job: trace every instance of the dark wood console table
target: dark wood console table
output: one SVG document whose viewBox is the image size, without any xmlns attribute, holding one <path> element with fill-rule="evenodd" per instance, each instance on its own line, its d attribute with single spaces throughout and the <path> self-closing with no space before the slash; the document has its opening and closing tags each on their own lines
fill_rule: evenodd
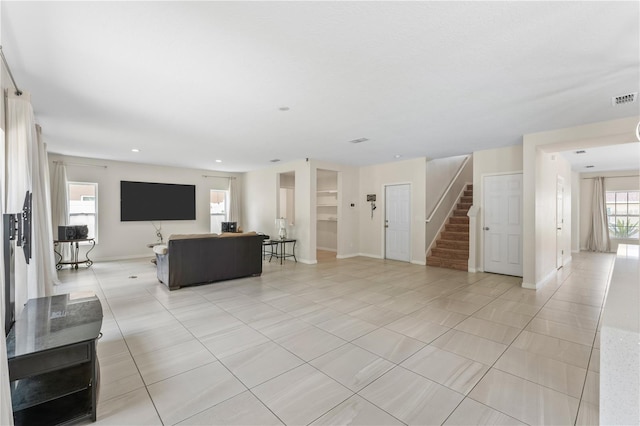
<svg viewBox="0 0 640 426">
<path fill-rule="evenodd" d="M 78 269 L 78 264 L 86 263 L 87 267 L 91 266 L 93 262 L 88 255 L 95 246 L 95 238 L 87 238 L 85 239 L 61 240 L 54 240 L 54 252 L 59 258 L 56 264 L 56 269 L 59 270 L 65 265 L 71 265 L 71 268 Z M 63 261 L 63 254 L 55 249 L 62 245 L 65 243 L 69 243 L 71 252 L 71 261 Z M 79 243 L 86 242 L 92 245 L 90 247 L 85 256 L 85 260 L 78 260 L 79 250 Z"/>
<path fill-rule="evenodd" d="M 102 310 L 100 300 L 92 293 L 72 293 L 29 300 L 7 338 L 7 356 L 14 420 L 16 425 L 53 425 L 64 424 L 84 419 L 96 420 L 97 395 L 99 383 L 99 367 L 96 355 L 96 343 L 102 324 Z"/>
</svg>

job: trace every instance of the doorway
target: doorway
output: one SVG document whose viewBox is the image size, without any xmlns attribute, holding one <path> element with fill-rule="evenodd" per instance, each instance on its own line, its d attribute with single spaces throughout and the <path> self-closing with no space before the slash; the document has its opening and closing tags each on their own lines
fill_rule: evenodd
<svg viewBox="0 0 640 426">
<path fill-rule="evenodd" d="M 409 262 L 411 253 L 410 223 L 411 221 L 411 184 L 401 184 L 399 185 L 389 185 L 385 186 L 385 258 L 388 259 Z"/>
<path fill-rule="evenodd" d="M 286 235 L 292 238 L 295 222 L 295 174 L 294 170 L 289 172 L 284 172 L 279 174 L 278 210 L 277 214 L 277 218 L 285 219 L 284 223 Z M 273 238 L 275 238 L 280 234 L 277 223 Z"/>
<path fill-rule="evenodd" d="M 490 176 L 485 176 L 483 180 L 483 199 L 484 221 L 483 229 L 484 243 L 484 271 L 495 273 L 523 277 L 523 245 L 522 232 L 523 228 L 522 197 L 522 189 L 523 177 L 521 173 Z"/>
<path fill-rule="evenodd" d="M 563 235 L 564 221 L 564 178 L 558 174 L 557 178 L 556 201 L 556 268 L 559 269 L 563 267 L 564 261 Z"/>
</svg>

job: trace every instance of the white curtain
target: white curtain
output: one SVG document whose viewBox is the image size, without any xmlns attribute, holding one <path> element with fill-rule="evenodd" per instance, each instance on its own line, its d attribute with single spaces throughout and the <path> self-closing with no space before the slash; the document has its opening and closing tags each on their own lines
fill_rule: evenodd
<svg viewBox="0 0 640 426">
<path fill-rule="evenodd" d="M 58 226 L 63 226 L 67 225 L 69 208 L 68 199 L 68 182 L 66 168 L 63 162 L 55 162 L 54 170 L 51 188 L 52 196 L 51 195 L 52 211 L 52 230 L 54 237 L 56 237 Z M 59 251 L 65 259 L 69 257 L 70 248 L 68 244 L 63 244 L 59 247 Z"/>
<path fill-rule="evenodd" d="M 240 227 L 241 213 L 241 209 L 240 205 L 241 195 L 239 191 L 239 186 L 236 178 L 229 178 L 230 205 L 229 208 L 229 221 L 234 222 L 238 222 L 238 227 Z"/>
<path fill-rule="evenodd" d="M 596 177 L 594 180 L 591 221 L 587 241 L 587 249 L 591 251 L 600 252 L 611 252 L 606 205 L 605 182 L 603 177 Z"/>
<path fill-rule="evenodd" d="M 13 421 L 11 397 L 9 384 L 8 361 L 6 350 L 6 340 L 4 332 L 4 319 L 5 315 L 4 310 L 5 306 L 4 301 L 4 261 L 0 259 L 0 327 L 2 331 L 0 334 L 0 425 L 14 425 Z M 5 177 L 5 139 L 4 131 L 0 130 L 0 176 Z M 0 213 L 6 213 L 5 206 L 5 190 L 4 181 L 0 188 Z M 3 228 L 0 226 L 0 258 L 4 259 L 3 249 L 4 245 L 2 242 L 4 241 Z"/>
<path fill-rule="evenodd" d="M 32 159 L 32 172 L 33 210 L 33 257 L 37 273 L 30 275 L 30 287 L 40 296 L 53 294 L 52 285 L 58 283 L 55 257 L 53 250 L 53 235 L 51 219 L 51 189 L 48 157 L 45 144 L 42 140 L 41 126 L 36 125 L 36 143 Z"/>
<path fill-rule="evenodd" d="M 25 195 L 28 190 L 33 191 L 32 236 L 32 259 L 27 266 L 23 256 L 16 256 L 15 274 L 16 280 L 16 307 L 22 307 L 27 300 L 52 294 L 53 284 L 57 279 L 52 243 L 49 173 L 46 151 L 43 143 L 39 140 L 29 94 L 25 92 L 20 96 L 9 93 L 6 112 L 7 124 L 7 212 L 19 212 L 22 208 Z"/>
</svg>

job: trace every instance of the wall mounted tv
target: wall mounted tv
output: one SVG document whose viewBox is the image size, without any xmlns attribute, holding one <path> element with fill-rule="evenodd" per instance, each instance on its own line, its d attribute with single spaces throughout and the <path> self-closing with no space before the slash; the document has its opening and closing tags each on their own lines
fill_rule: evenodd
<svg viewBox="0 0 640 426">
<path fill-rule="evenodd" d="M 121 221 L 151 221 L 174 220 L 196 220 L 196 189 L 195 185 L 121 181 L 120 193 L 121 207 Z"/>
</svg>

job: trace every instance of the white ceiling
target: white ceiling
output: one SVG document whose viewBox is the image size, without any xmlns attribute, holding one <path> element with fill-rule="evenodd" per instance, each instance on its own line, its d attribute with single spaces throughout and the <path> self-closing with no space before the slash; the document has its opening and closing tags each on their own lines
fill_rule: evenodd
<svg viewBox="0 0 640 426">
<path fill-rule="evenodd" d="M 611 145 L 599 147 L 593 147 L 561 152 L 560 154 L 572 165 L 572 170 L 581 173 L 587 173 L 609 171 L 636 170 L 640 170 L 640 142 L 617 145 Z M 584 151 L 584 153 L 578 153 L 578 151 Z"/>
<path fill-rule="evenodd" d="M 20 88 L 31 92 L 35 113 L 51 152 L 89 157 L 240 172 L 268 166 L 274 157 L 286 161 L 307 158 L 357 165 L 373 164 L 420 156 L 438 158 L 520 143 L 523 134 L 640 114 L 638 103 L 612 108 L 610 97 L 640 90 L 640 2 L 163 2 L 21 2 L 2 1 L 2 47 Z M 370 141 L 355 145 L 347 141 L 363 137 Z"/>
</svg>

